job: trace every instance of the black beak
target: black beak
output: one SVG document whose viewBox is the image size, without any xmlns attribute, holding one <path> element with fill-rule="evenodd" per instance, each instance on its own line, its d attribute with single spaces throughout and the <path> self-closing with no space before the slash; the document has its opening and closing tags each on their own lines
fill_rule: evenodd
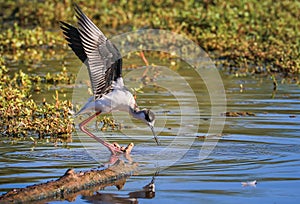
<svg viewBox="0 0 300 204">
<path fill-rule="evenodd" d="M 158 146 L 160 145 L 158 138 L 155 133 L 154 129 L 155 128 L 151 125 L 148 126 L 150 127 L 153 134 L 155 140 Z"/>
</svg>

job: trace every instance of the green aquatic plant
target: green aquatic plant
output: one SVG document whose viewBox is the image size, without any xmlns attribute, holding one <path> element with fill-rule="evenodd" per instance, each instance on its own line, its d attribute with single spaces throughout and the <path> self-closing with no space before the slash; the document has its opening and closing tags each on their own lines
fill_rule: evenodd
<svg viewBox="0 0 300 204">
<path fill-rule="evenodd" d="M 55 100 L 53 103 L 49 103 L 44 99 L 42 103 L 36 103 L 31 97 L 31 91 L 33 87 L 33 83 L 30 79 L 30 76 L 20 71 L 11 77 L 7 74 L 7 70 L 5 66 L 1 64 L 0 75 L 0 121 L 1 135 L 18 137 L 35 136 L 42 138 L 46 136 L 59 137 L 70 137 L 73 130 L 74 129 L 73 120 L 71 116 L 72 105 L 70 101 L 66 100 L 60 100 L 58 96 L 58 92 L 56 92 Z"/>
<path fill-rule="evenodd" d="M 102 131 L 113 130 L 111 131 L 115 130 L 119 130 L 121 127 L 122 126 L 115 121 L 115 120 L 110 117 L 105 116 L 103 117 L 97 117 L 96 124 L 97 122 L 97 127 Z"/>
<path fill-rule="evenodd" d="M 46 76 L 42 77 L 39 78 L 44 82 L 52 84 L 73 84 L 75 81 L 76 75 L 68 71 L 66 67 L 64 65 L 62 69 L 59 73 L 53 74 L 47 73 Z"/>
<path fill-rule="evenodd" d="M 208 52 L 221 68 L 234 74 L 239 73 L 257 74 L 277 72 L 282 73 L 286 76 L 298 77 L 300 72 L 299 41 L 300 24 L 299 13 L 300 6 L 299 2 L 286 0 L 278 1 L 267 0 L 263 2 L 257 0 L 237 1 L 233 0 L 225 1 L 216 0 L 200 1 L 190 1 L 186 0 L 178 1 L 173 0 L 150 2 L 143 0 L 124 1 L 120 0 L 112 2 L 108 0 L 100 1 L 91 0 L 89 1 L 76 1 L 89 16 L 107 33 L 114 34 L 144 28 L 166 29 L 184 35 L 197 43 Z M 3 50 L 23 50 L 37 45 L 52 46 L 65 44 L 61 35 L 53 31 L 58 29 L 58 20 L 65 20 L 74 21 L 73 9 L 71 0 L 58 1 L 46 0 L 44 1 L 7 1 L 1 3 L 5 11 L 0 19 L 4 33 L 0 39 Z M 34 49 L 28 51 L 38 59 L 43 57 Z M 13 28 L 9 26 L 12 21 L 15 22 Z M 35 27 L 29 30 L 28 27 Z"/>
</svg>

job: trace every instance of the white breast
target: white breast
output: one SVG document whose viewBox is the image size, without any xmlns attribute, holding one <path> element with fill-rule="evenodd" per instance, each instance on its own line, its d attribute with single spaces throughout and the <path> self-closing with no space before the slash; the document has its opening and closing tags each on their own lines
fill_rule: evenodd
<svg viewBox="0 0 300 204">
<path fill-rule="evenodd" d="M 95 102 L 95 107 L 96 111 L 100 111 L 103 113 L 108 113 L 114 111 L 123 111 L 127 112 L 129 111 L 129 107 L 133 108 L 135 105 L 135 100 L 132 94 L 128 91 L 124 89 L 114 89 L 114 90 L 106 95 L 105 95 L 100 99 Z"/>
</svg>

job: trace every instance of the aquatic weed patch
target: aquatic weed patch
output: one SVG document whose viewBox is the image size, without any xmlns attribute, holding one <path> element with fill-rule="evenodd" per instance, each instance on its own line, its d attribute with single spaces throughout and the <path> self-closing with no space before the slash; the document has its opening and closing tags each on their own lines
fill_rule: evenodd
<svg viewBox="0 0 300 204">
<path fill-rule="evenodd" d="M 198 43 L 204 50 L 208 52 L 223 69 L 232 73 L 270 73 L 275 72 L 282 73 L 286 76 L 299 76 L 300 70 L 300 43 L 299 39 L 300 27 L 300 2 L 287 0 L 279 1 L 266 0 L 262 2 L 257 0 L 237 1 L 233 0 L 225 1 L 218 0 L 196 1 L 190 1 L 186 0 L 178 1 L 171 0 L 150 2 L 145 0 L 139 1 L 99 1 L 76 1 L 90 17 L 102 28 L 112 33 L 129 31 L 146 28 L 166 29 L 184 35 Z M 46 30 L 58 28 L 57 20 L 68 19 L 73 22 L 72 0 L 67 0 L 62 2 L 46 0 L 42 2 L 31 1 L 2 3 L 6 9 L 0 20 L 6 22 L 14 21 L 20 26 L 24 27 L 33 26 L 42 28 Z M 63 44 L 62 36 L 58 35 L 55 44 Z M 7 27 L 7 22 L 3 27 Z"/>
<path fill-rule="evenodd" d="M 70 101 L 66 100 L 60 100 L 57 93 L 54 103 L 49 103 L 45 100 L 39 104 L 34 101 L 31 97 L 33 86 L 33 84 L 29 76 L 21 71 L 12 77 L 8 75 L 5 66 L 1 66 L 0 73 L 0 116 L 1 120 L 0 121 L 1 135 L 22 137 L 27 136 L 32 136 L 37 135 L 40 139 L 46 136 L 63 137 L 70 137 L 74 128 L 73 124 L 73 120 L 71 116 L 72 105 Z"/>
<path fill-rule="evenodd" d="M 1 57 L 4 61 L 5 64 L 9 67 L 12 65 L 20 64 L 24 67 L 28 67 L 28 69 L 32 69 L 32 66 L 36 66 L 40 64 L 44 60 L 58 60 L 63 58 L 63 55 L 55 52 L 62 44 L 62 38 L 54 32 L 47 31 L 39 26 L 32 28 L 22 28 L 15 22 L 12 27 L 7 28 L 2 30 L 0 34 L 0 49 Z"/>
</svg>

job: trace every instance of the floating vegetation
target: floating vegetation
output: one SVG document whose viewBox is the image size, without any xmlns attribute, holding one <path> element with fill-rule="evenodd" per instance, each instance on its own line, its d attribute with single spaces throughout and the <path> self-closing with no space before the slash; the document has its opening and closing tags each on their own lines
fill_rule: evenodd
<svg viewBox="0 0 300 204">
<path fill-rule="evenodd" d="M 77 1 L 85 13 L 92 18 L 107 33 L 124 32 L 142 28 L 149 28 L 164 29 L 185 35 L 197 43 L 215 59 L 218 65 L 231 73 L 244 73 L 253 74 L 279 72 L 287 76 L 299 76 L 300 70 L 300 43 L 299 39 L 300 21 L 299 16 L 300 4 L 294 1 L 278 1 L 266 0 L 263 4 L 257 0 L 239 1 L 232 0 L 226 1 L 213 0 L 203 1 L 190 1 L 186 0 L 180 1 L 166 0 L 168 1 L 149 2 L 145 0 L 121 1 L 91 1 Z M 27 44 L 42 44 L 47 46 L 64 45 L 63 36 L 43 30 L 58 29 L 58 20 L 67 19 L 71 22 L 75 19 L 71 0 L 59 1 L 46 0 L 44 1 L 21 1 L 15 2 L 9 1 L 1 3 L 4 12 L 0 19 L 2 27 L 14 34 L 27 33 L 26 28 L 34 26 L 33 33 L 45 33 L 36 37 L 26 38 L 22 41 L 18 40 L 21 36 L 16 35 L 5 36 L 1 39 L 6 39 L 13 44 L 9 49 L 23 48 Z M 9 26 L 11 22 L 15 22 L 13 30 Z M 6 41 L 6 50 L 10 44 Z"/>
<path fill-rule="evenodd" d="M 53 59 L 61 56 L 55 52 L 54 48 L 62 44 L 62 37 L 53 32 L 47 31 L 38 26 L 32 29 L 26 28 L 22 28 L 15 22 L 12 27 L 7 28 L 0 33 L 0 52 L 2 56 L 4 61 L 6 65 L 15 64 L 23 64 L 27 66 L 40 63 L 42 60 L 49 59 Z"/>
<path fill-rule="evenodd" d="M 35 76 L 34 80 L 40 81 L 44 81 L 45 83 L 56 84 L 73 84 L 75 82 L 76 76 L 75 74 L 68 72 L 67 68 L 65 67 L 63 67 L 61 71 L 55 74 L 53 74 L 47 73 L 46 76 L 42 77 L 43 76 Z"/>
<path fill-rule="evenodd" d="M 109 117 L 103 116 L 105 117 L 100 116 L 102 117 L 98 117 L 96 121 L 97 123 L 97 127 L 100 128 L 101 131 L 113 130 L 117 130 L 121 128 L 120 124 L 119 124 L 113 119 L 112 119 Z"/>
<path fill-rule="evenodd" d="M 2 66 L 0 70 L 0 121 L 1 135 L 21 137 L 37 135 L 40 139 L 46 136 L 63 137 L 70 137 L 74 128 L 71 116 L 72 105 L 70 101 L 64 100 L 59 100 L 58 94 L 56 91 L 55 102 L 53 103 L 49 103 L 44 99 L 43 103 L 37 104 L 31 97 L 31 91 L 33 88 L 33 84 L 29 76 L 21 71 L 12 77 L 8 76 L 6 66 Z"/>
<path fill-rule="evenodd" d="M 199 139 L 201 139 L 199 140 L 210 138 L 218 139 L 222 138 L 225 134 L 221 133 L 222 134 L 208 135 L 200 135 L 195 137 Z"/>
<path fill-rule="evenodd" d="M 239 117 L 252 116 L 256 116 L 256 114 L 251 112 L 244 111 L 241 111 L 237 112 L 227 112 L 221 115 L 223 115 L 227 117 Z"/>
</svg>

